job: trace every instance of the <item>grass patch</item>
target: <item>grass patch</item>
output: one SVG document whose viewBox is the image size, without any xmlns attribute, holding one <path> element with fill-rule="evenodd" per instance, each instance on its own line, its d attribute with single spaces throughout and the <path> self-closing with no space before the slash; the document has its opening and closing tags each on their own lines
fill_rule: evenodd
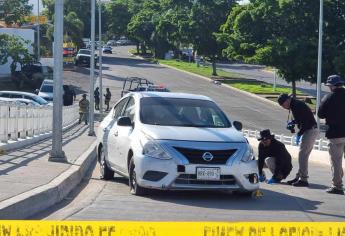
<svg viewBox="0 0 345 236">
<path fill-rule="evenodd" d="M 196 67 L 198 66 L 194 63 L 190 63 L 182 61 L 172 60 L 163 60 L 159 59 L 158 62 L 161 64 L 169 65 L 170 66 L 183 70 L 210 78 L 212 75 L 212 66 L 204 66 Z M 238 74 L 224 71 L 219 69 L 217 69 L 217 71 L 218 77 L 235 78 L 242 78 L 242 76 Z"/>
<path fill-rule="evenodd" d="M 136 48 L 133 48 L 129 50 L 129 53 L 133 54 L 137 54 L 137 52 Z"/>
<path fill-rule="evenodd" d="M 227 80 L 223 82 L 230 85 L 234 87 L 251 93 L 260 94 L 278 94 L 285 93 L 289 94 L 293 91 L 289 88 L 276 86 L 275 90 L 273 89 L 273 85 L 259 81 L 253 80 L 239 80 L 241 81 L 236 80 L 236 81 Z M 297 95 L 301 95 L 303 93 L 302 92 L 298 90 L 296 91 Z"/>
<path fill-rule="evenodd" d="M 146 50 L 146 54 L 138 53 L 137 54 L 137 49 L 135 48 L 133 48 L 128 51 L 130 54 L 142 56 L 143 55 L 152 55 L 152 54 L 151 50 L 147 49 L 149 50 Z"/>
<path fill-rule="evenodd" d="M 273 94 L 288 93 L 288 94 L 292 92 L 290 88 L 282 87 L 277 86 L 275 92 L 273 89 L 273 85 L 263 82 L 255 80 L 247 79 L 240 75 L 235 73 L 228 72 L 218 69 L 217 71 L 218 77 L 222 79 L 224 83 L 234 87 L 251 93 L 260 94 Z M 182 61 L 172 60 L 158 60 L 159 63 L 167 65 L 186 71 L 190 72 L 210 78 L 212 74 L 212 66 L 203 66 L 197 67 L 195 63 L 190 63 Z M 296 91 L 297 95 L 301 95 L 303 93 L 300 91 Z M 211 77 L 214 78 L 214 76 Z"/>
</svg>

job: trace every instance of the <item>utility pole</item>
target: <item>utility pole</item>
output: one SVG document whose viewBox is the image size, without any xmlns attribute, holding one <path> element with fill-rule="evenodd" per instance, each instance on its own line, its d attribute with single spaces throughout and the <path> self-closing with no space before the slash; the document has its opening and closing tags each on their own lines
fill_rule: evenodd
<svg viewBox="0 0 345 236">
<path fill-rule="evenodd" d="M 322 66 L 322 54 L 323 34 L 323 0 L 320 0 L 320 7 L 319 26 L 319 34 L 318 53 L 318 59 L 317 78 L 317 95 L 316 114 L 317 114 L 319 109 L 321 98 L 321 86 Z M 320 132 L 320 119 L 317 115 L 317 125 Z"/>
<path fill-rule="evenodd" d="M 274 68 L 274 78 L 273 91 L 276 91 L 276 84 L 277 74 L 277 70 L 278 69 Z"/>
<path fill-rule="evenodd" d="M 40 59 L 40 9 L 39 4 L 40 6 L 40 0 L 37 0 L 37 10 L 38 8 L 37 13 L 37 46 L 38 44 L 37 49 L 37 60 L 39 63 Z"/>
<path fill-rule="evenodd" d="M 91 0 L 91 48 L 90 69 L 90 91 L 89 116 L 89 131 L 88 135 L 91 136 L 95 136 L 94 125 L 94 80 L 95 60 L 95 1 L 97 0 Z"/>
<path fill-rule="evenodd" d="M 102 43 L 101 45 L 102 39 L 102 28 L 101 16 L 102 0 L 99 0 L 99 45 L 100 43 L 99 52 L 99 84 L 100 90 L 99 88 L 100 96 L 100 101 L 99 99 L 100 104 L 99 108 L 100 110 L 100 114 L 102 118 L 103 116 L 103 90 L 102 73 Z"/>
<path fill-rule="evenodd" d="M 54 35 L 54 71 L 53 77 L 54 81 L 53 100 L 53 124 L 52 145 L 52 149 L 50 153 L 49 161 L 62 162 L 67 162 L 66 156 L 62 149 L 62 94 L 63 82 L 62 84 L 63 76 L 63 13 L 63 0 L 55 0 Z"/>
</svg>

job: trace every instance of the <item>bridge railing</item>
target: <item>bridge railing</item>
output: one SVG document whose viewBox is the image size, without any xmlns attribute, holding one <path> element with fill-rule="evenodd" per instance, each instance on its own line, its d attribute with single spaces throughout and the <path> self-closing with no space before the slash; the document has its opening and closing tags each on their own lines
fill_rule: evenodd
<svg viewBox="0 0 345 236">
<path fill-rule="evenodd" d="M 292 136 L 287 136 L 283 134 L 275 134 L 275 138 L 280 141 L 286 144 L 294 146 L 298 146 L 295 141 L 296 139 L 296 135 Z M 314 145 L 314 149 L 324 151 L 326 151 L 330 148 L 328 147 L 329 141 L 327 140 L 325 140 L 321 138 L 316 140 Z M 246 137 L 251 137 L 255 138 L 259 137 L 259 135 L 260 131 L 256 130 L 252 130 L 244 129 L 243 132 Z"/>
<path fill-rule="evenodd" d="M 23 104 L 23 105 L 4 102 L 0 102 L 0 142 L 7 143 L 10 141 L 16 141 L 19 139 L 26 139 L 26 138 L 48 133 L 52 131 L 53 106 L 42 106 L 42 107 L 27 105 Z M 78 120 L 79 114 L 78 112 L 79 108 L 77 104 L 76 105 L 63 107 L 63 127 L 67 127 Z"/>
</svg>

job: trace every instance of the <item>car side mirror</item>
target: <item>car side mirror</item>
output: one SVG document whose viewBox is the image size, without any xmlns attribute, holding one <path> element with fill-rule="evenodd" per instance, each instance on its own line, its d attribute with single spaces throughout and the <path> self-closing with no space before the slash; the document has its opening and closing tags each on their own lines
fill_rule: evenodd
<svg viewBox="0 0 345 236">
<path fill-rule="evenodd" d="M 123 116 L 125 117 L 120 117 L 117 122 L 117 125 L 120 126 L 132 126 L 132 122 L 130 118 L 128 117 L 127 117 Z"/>
<path fill-rule="evenodd" d="M 233 124 L 234 127 L 239 131 L 241 131 L 243 127 L 242 123 L 238 121 L 234 121 Z"/>
<path fill-rule="evenodd" d="M 37 95 L 38 95 L 39 91 L 39 89 L 35 89 L 34 93 Z"/>
</svg>

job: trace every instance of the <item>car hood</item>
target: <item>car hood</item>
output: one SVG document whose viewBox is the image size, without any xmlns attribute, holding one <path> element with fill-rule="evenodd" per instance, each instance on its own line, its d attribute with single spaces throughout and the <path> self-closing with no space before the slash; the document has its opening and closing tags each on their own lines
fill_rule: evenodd
<svg viewBox="0 0 345 236">
<path fill-rule="evenodd" d="M 143 125 L 142 132 L 157 140 L 175 140 L 186 141 L 223 142 L 246 142 L 246 140 L 241 132 L 238 131 L 234 128 L 208 128 L 186 127 L 165 126 L 147 125 Z"/>
<path fill-rule="evenodd" d="M 45 98 L 52 98 L 53 97 L 53 93 L 43 92 L 39 92 L 38 96 Z"/>
<path fill-rule="evenodd" d="M 77 54 L 77 56 L 80 56 L 91 57 L 91 55 L 85 54 Z"/>
</svg>

